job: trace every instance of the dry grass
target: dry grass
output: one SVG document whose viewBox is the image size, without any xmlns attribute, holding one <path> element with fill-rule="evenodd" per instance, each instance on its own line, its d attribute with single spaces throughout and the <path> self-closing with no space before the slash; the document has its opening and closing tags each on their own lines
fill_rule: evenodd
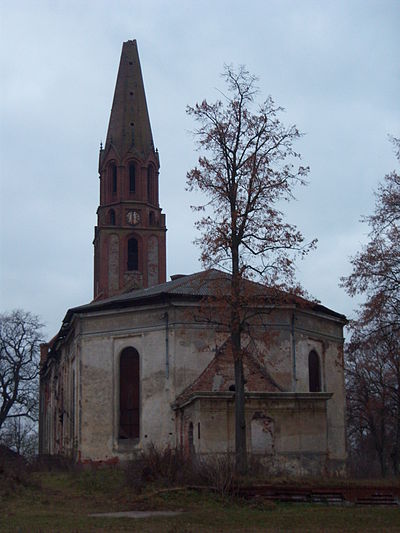
<svg viewBox="0 0 400 533">
<path fill-rule="evenodd" d="M 213 492 L 182 489 L 162 489 L 159 484 L 152 482 L 145 483 L 140 494 L 134 488 L 127 486 L 125 474 L 121 469 L 86 470 L 81 472 L 36 472 L 31 475 L 31 484 L 21 486 L 17 491 L 4 497 L 0 503 L 0 531 L 43 532 L 128 531 L 177 533 L 220 532 L 319 532 L 400 532 L 400 509 L 382 508 L 330 507 L 321 505 L 291 504 L 272 504 L 261 501 L 247 502 Z M 137 519 L 123 518 L 90 518 L 89 513 L 136 510 L 179 510 L 185 511 L 177 517 Z"/>
<path fill-rule="evenodd" d="M 400 532 L 400 509 L 386 508 L 330 507 L 325 505 L 297 504 L 277 504 L 260 500 L 244 501 L 234 496 L 237 481 L 234 475 L 232 463 L 229 458 L 217 458 L 199 461 L 186 460 L 174 451 L 167 449 L 160 451 L 152 446 L 140 460 L 133 463 L 125 470 L 120 468 L 80 469 L 53 459 L 37 465 L 35 472 L 22 462 L 3 461 L 0 476 L 0 488 L 8 487 L 0 495 L 0 531 L 38 532 L 139 531 L 144 533 L 162 531 L 166 533 L 237 532 L 372 532 Z M 89 514 L 132 510 L 183 510 L 180 515 L 173 517 L 155 517 L 146 519 L 90 517 Z M 181 484 L 203 485 L 203 490 L 191 490 Z M 274 482 L 293 484 L 293 480 L 281 479 Z M 246 483 L 255 483 L 260 480 L 247 478 Z M 385 486 L 385 482 L 380 484 L 375 480 L 375 486 Z M 303 486 L 312 480 L 303 480 Z M 341 481 L 350 484 L 355 482 Z"/>
</svg>

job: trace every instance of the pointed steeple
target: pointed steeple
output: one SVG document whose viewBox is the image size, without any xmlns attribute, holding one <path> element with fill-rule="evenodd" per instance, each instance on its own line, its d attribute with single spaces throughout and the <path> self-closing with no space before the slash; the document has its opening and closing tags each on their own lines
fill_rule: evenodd
<svg viewBox="0 0 400 533">
<path fill-rule="evenodd" d="M 94 299 L 102 299 L 134 289 L 148 287 L 165 282 L 166 276 L 166 232 L 165 217 L 159 204 L 159 172 L 160 164 L 158 152 L 154 147 L 136 41 L 132 40 L 123 44 L 113 103 L 105 146 L 100 146 L 99 162 L 100 192 L 100 202 L 97 212 L 97 224 L 95 228 L 94 251 Z"/>
<path fill-rule="evenodd" d="M 136 40 L 131 40 L 123 43 L 123 44 L 113 103 L 109 123 L 105 147 L 105 151 L 112 145 L 122 159 L 129 151 L 143 158 L 147 158 L 150 153 L 154 152 L 154 147 L 141 70 Z"/>
</svg>

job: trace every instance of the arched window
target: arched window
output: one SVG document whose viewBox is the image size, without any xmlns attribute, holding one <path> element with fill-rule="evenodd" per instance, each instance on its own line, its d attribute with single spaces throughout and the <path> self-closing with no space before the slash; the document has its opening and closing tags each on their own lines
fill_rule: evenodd
<svg viewBox="0 0 400 533">
<path fill-rule="evenodd" d="M 131 237 L 128 241 L 128 247 L 127 266 L 127 270 L 130 271 L 134 270 L 138 270 L 138 243 L 137 239 Z"/>
<path fill-rule="evenodd" d="M 126 439 L 139 438 L 140 432 L 139 391 L 140 391 L 139 368 L 139 354 L 134 348 L 128 347 L 121 352 L 119 369 L 120 391 L 120 405 L 119 428 L 119 439 Z"/>
<path fill-rule="evenodd" d="M 321 392 L 320 371 L 320 363 L 318 354 L 313 350 L 309 354 L 308 360 L 309 378 L 309 392 Z"/>
<path fill-rule="evenodd" d="M 111 225 L 115 225 L 116 223 L 116 217 L 115 212 L 112 208 L 109 212 L 109 224 Z"/>
<path fill-rule="evenodd" d="M 135 163 L 131 162 L 129 165 L 129 192 L 134 193 L 136 189 L 136 170 Z"/>
<path fill-rule="evenodd" d="M 150 203 L 154 203 L 154 198 L 153 200 L 154 192 L 154 170 L 152 165 L 149 165 L 147 169 L 147 196 L 148 200 Z"/>
<path fill-rule="evenodd" d="M 152 211 L 150 211 L 149 216 L 149 225 L 152 226 L 153 226 L 155 222 L 154 219 L 154 212 Z"/>
<path fill-rule="evenodd" d="M 117 191 L 117 167 L 115 163 L 111 163 L 110 166 L 110 170 L 111 186 L 111 190 L 114 195 Z"/>
</svg>

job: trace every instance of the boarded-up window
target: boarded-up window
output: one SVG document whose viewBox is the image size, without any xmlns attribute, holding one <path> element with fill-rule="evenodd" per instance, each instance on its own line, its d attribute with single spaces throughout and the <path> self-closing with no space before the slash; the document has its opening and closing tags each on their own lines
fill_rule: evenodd
<svg viewBox="0 0 400 533">
<path fill-rule="evenodd" d="M 130 271 L 134 270 L 138 270 L 138 241 L 134 238 L 132 238 L 128 240 L 128 249 L 127 266 L 127 270 Z"/>
<path fill-rule="evenodd" d="M 313 349 L 309 354 L 308 360 L 309 374 L 309 392 L 321 392 L 320 373 L 320 364 L 318 355 Z"/>
<path fill-rule="evenodd" d="M 120 361 L 120 411 L 119 438 L 124 439 L 139 438 L 140 417 L 139 412 L 139 356 L 137 351 L 133 348 L 129 347 L 124 349 L 121 354 Z"/>
<path fill-rule="evenodd" d="M 274 453 L 274 421 L 269 417 L 262 413 L 256 412 L 253 416 L 250 427 L 251 435 L 251 450 L 253 454 L 258 454 L 262 455 Z"/>
</svg>

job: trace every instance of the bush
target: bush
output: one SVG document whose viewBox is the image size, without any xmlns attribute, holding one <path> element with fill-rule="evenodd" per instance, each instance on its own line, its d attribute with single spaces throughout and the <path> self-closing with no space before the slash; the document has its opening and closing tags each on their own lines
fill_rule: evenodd
<svg viewBox="0 0 400 533">
<path fill-rule="evenodd" d="M 234 493 L 236 486 L 236 480 L 234 472 L 234 460 L 228 455 L 224 455 L 204 457 L 188 456 L 168 446 L 162 449 L 157 448 L 154 444 L 150 444 L 146 450 L 141 453 L 140 457 L 129 463 L 126 469 L 127 484 L 140 493 L 148 483 L 157 483 L 167 487 L 180 485 L 199 486 L 207 486 L 224 495 Z"/>
<path fill-rule="evenodd" d="M 177 451 L 168 446 L 162 449 L 158 449 L 154 444 L 150 444 L 145 451 L 142 452 L 139 458 L 134 460 L 129 463 L 126 471 L 128 484 L 139 492 L 143 489 L 146 483 L 153 482 L 158 482 L 165 486 L 171 486 L 185 482 L 185 477 L 189 468 L 189 461 L 186 459 Z"/>
<path fill-rule="evenodd" d="M 237 491 L 237 479 L 235 473 L 235 464 L 234 459 L 230 454 L 216 455 L 200 458 L 196 462 L 197 477 L 202 481 L 202 483 L 213 488 L 222 495 L 231 495 Z"/>
</svg>

